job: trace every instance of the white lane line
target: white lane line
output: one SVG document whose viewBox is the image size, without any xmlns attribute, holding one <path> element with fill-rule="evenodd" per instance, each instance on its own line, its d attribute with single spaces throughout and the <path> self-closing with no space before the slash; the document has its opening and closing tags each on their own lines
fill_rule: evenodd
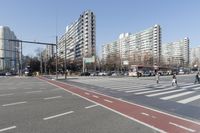
<svg viewBox="0 0 200 133">
<path fill-rule="evenodd" d="M 169 100 L 170 99 L 179 97 L 187 95 L 195 92 L 196 91 L 189 91 L 191 92 L 186 92 L 180 93 L 173 95 L 168 96 L 160 98 L 160 99 L 165 100 Z"/>
<path fill-rule="evenodd" d="M 76 95 L 82 98 L 95 104 L 99 104 L 100 106 L 112 111 L 125 117 L 129 119 L 137 122 L 153 129 L 162 133 L 166 133 L 166 132 L 162 130 L 150 125 L 143 122 L 134 118 L 119 112 L 113 109 L 109 108 L 108 107 L 98 103 L 85 97 L 78 94 Z M 130 102 L 124 100 L 120 100 L 122 101 L 133 105 L 138 105 L 136 106 L 142 107 L 146 109 L 152 110 L 158 112 L 162 114 L 168 115 L 173 117 L 178 118 L 180 119 L 189 121 L 188 120 L 181 117 L 179 117 L 172 115 L 156 110 L 146 107 L 136 104 L 134 104 Z M 43 79 L 41 79 L 37 78 L 37 79 L 45 82 L 52 85 L 57 87 L 69 93 L 74 93 L 75 95 L 75 93 L 65 89 L 59 86 L 49 82 Z M 97 94 L 105 96 L 107 95 L 101 94 L 97 92 Z M 106 96 L 114 99 L 117 99 L 115 98 L 110 96 Z M 193 122 L 195 121 L 190 121 L 191 122 L 198 124 L 200 123 Z M 73 87 L 79 87 L 74 85 L 73 85 Z"/>
<path fill-rule="evenodd" d="M 106 99 L 103 100 L 110 103 L 112 103 L 114 102 Z"/>
<path fill-rule="evenodd" d="M 6 94 L 0 94 L 0 96 L 7 96 L 14 95 L 14 93 L 10 93 Z"/>
<path fill-rule="evenodd" d="M 99 98 L 99 96 L 93 95 L 94 98 Z"/>
<path fill-rule="evenodd" d="M 50 97 L 44 98 L 44 100 L 55 99 L 63 97 L 61 96 L 53 96 L 55 97 Z"/>
<path fill-rule="evenodd" d="M 151 97 L 156 96 L 167 94 L 176 92 L 185 91 L 185 89 L 180 89 L 176 90 L 170 91 L 158 93 L 146 95 L 147 97 Z"/>
<path fill-rule="evenodd" d="M 199 90 L 200 88 L 200 87 L 196 87 L 198 88 L 193 88 L 193 90 Z"/>
<path fill-rule="evenodd" d="M 5 106 L 10 106 L 15 105 L 27 103 L 26 101 L 22 101 L 24 102 L 19 102 L 6 104 L 5 104 L 1 106 L 7 107 Z"/>
<path fill-rule="evenodd" d="M 199 84 L 195 84 L 191 85 L 182 87 L 181 88 L 185 89 L 197 86 L 199 86 Z"/>
<path fill-rule="evenodd" d="M 125 91 L 126 93 L 135 92 L 148 90 L 153 90 L 150 88 L 148 89 L 139 89 L 133 90 Z"/>
<path fill-rule="evenodd" d="M 26 89 L 34 89 L 32 88 L 28 87 L 30 88 L 23 88 Z"/>
<path fill-rule="evenodd" d="M 16 126 L 10 126 L 12 127 L 8 127 L 6 128 L 0 129 L 0 133 L 1 132 L 9 130 L 16 128 Z"/>
<path fill-rule="evenodd" d="M 200 99 L 200 95 L 198 95 L 185 99 L 178 101 L 176 102 L 184 104 L 197 100 Z"/>
<path fill-rule="evenodd" d="M 157 90 L 159 89 L 155 90 L 147 91 L 135 93 L 134 94 L 138 95 L 143 94 L 150 93 L 163 91 L 170 90 L 174 89 L 176 87 L 170 87 L 172 88 L 161 89 Z"/>
<path fill-rule="evenodd" d="M 94 107 L 98 106 L 98 104 L 94 104 L 96 105 L 93 105 L 85 107 L 85 109 L 93 108 Z"/>
<path fill-rule="evenodd" d="M 49 90 L 50 91 L 57 91 L 61 89 L 56 89 L 58 88 Z"/>
<path fill-rule="evenodd" d="M 89 93 L 85 92 L 86 95 L 91 95 Z"/>
<path fill-rule="evenodd" d="M 143 112 L 140 114 L 147 116 L 149 116 L 149 114 Z"/>
<path fill-rule="evenodd" d="M 31 94 L 29 93 L 34 93 L 43 92 L 40 90 L 38 91 L 34 91 L 26 92 L 24 93 Z"/>
<path fill-rule="evenodd" d="M 73 113 L 74 113 L 74 111 L 70 111 L 68 112 L 67 112 L 56 115 L 44 118 L 43 119 L 43 120 L 47 120 L 51 119 L 62 116 L 67 115 Z"/>
<path fill-rule="evenodd" d="M 190 132 L 196 132 L 196 130 L 185 127 L 181 125 L 174 123 L 170 122 L 168 123 L 177 127 L 181 128 Z"/>
<path fill-rule="evenodd" d="M 43 90 L 48 88 L 41 88 L 39 89 L 43 89 Z"/>
</svg>

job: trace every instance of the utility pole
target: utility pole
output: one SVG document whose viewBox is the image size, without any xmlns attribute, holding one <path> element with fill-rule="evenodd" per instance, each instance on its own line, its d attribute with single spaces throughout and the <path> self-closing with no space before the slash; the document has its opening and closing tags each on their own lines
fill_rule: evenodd
<svg viewBox="0 0 200 133">
<path fill-rule="evenodd" d="M 64 41 L 65 41 L 64 43 L 65 47 L 65 51 L 64 64 L 64 69 L 65 73 L 64 71 L 65 76 L 65 80 L 67 78 L 66 71 L 67 71 L 66 62 L 66 51 L 67 53 L 66 47 L 66 32 L 65 34 L 64 38 L 65 37 Z"/>
<path fill-rule="evenodd" d="M 58 54 L 57 56 L 58 52 L 58 36 L 56 36 L 56 79 L 58 79 L 58 71 L 57 73 L 58 69 Z"/>
<path fill-rule="evenodd" d="M 22 64 L 22 41 L 21 44 L 21 49 L 20 54 L 21 52 L 20 59 L 20 76 L 22 76 L 22 69 L 23 71 Z"/>
</svg>

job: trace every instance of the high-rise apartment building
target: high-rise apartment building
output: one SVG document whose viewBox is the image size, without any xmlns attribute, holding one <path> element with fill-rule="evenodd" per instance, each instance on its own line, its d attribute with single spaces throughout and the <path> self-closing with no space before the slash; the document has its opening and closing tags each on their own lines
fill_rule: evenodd
<svg viewBox="0 0 200 133">
<path fill-rule="evenodd" d="M 5 26 L 0 26 L 0 71 L 5 71 L 3 72 L 10 71 L 17 72 L 19 65 L 18 66 L 19 60 L 19 42 L 10 41 L 7 39 L 17 39 L 17 38 L 13 31 L 11 31 L 9 27 Z"/>
<path fill-rule="evenodd" d="M 163 44 L 162 51 L 162 62 L 165 64 L 169 65 L 184 66 L 188 66 L 189 64 L 189 37 L 188 39 L 187 37 L 179 41 L 168 43 L 164 45 Z"/>
<path fill-rule="evenodd" d="M 190 51 L 190 64 L 192 67 L 196 67 L 196 66 L 200 67 L 200 46 L 199 46 L 195 48 L 191 48 Z"/>
<path fill-rule="evenodd" d="M 66 28 L 66 32 L 64 34 L 59 40 L 58 46 L 59 54 L 60 57 L 63 58 L 65 57 L 65 44 L 66 46 L 66 58 L 72 60 L 82 60 L 83 57 L 91 57 L 96 55 L 96 21 L 94 13 L 91 11 L 87 10 L 82 13 L 78 19 Z"/>
<path fill-rule="evenodd" d="M 133 34 L 127 33 L 120 34 L 119 39 L 116 41 L 115 42 L 118 47 L 115 48 L 119 49 L 115 51 L 118 51 L 121 62 L 125 61 L 129 61 L 129 63 L 130 65 L 135 64 L 155 65 L 159 65 L 160 64 L 161 52 L 161 27 L 158 25 L 154 25 L 154 26 L 147 29 L 138 33 Z M 106 49 L 112 47 L 113 43 L 103 45 L 103 53 L 102 57 L 104 61 L 106 61 L 108 56 L 111 54 L 111 51 Z"/>
</svg>

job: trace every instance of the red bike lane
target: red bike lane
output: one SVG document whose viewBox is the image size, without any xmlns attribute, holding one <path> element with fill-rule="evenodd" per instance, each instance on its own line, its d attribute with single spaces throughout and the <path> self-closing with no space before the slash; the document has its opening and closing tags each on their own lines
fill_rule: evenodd
<svg viewBox="0 0 200 133">
<path fill-rule="evenodd" d="M 113 111 L 129 118 L 143 124 L 152 128 L 160 132 L 177 133 L 200 133 L 200 123 L 186 119 L 163 112 L 153 109 L 149 108 L 136 104 L 128 102 L 109 96 L 95 92 L 89 91 L 69 84 L 54 80 L 50 80 L 46 78 L 42 77 L 38 78 L 41 79 L 59 87 L 64 89 L 69 92 L 76 94 L 81 97 L 88 100 L 93 102 Z"/>
</svg>

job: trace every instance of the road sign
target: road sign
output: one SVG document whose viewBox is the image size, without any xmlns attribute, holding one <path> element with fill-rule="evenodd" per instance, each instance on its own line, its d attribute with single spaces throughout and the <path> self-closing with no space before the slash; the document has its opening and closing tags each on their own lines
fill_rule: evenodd
<svg viewBox="0 0 200 133">
<path fill-rule="evenodd" d="M 94 63 L 95 61 L 95 57 L 93 56 L 90 58 L 84 58 L 84 62 L 87 63 Z"/>
</svg>

